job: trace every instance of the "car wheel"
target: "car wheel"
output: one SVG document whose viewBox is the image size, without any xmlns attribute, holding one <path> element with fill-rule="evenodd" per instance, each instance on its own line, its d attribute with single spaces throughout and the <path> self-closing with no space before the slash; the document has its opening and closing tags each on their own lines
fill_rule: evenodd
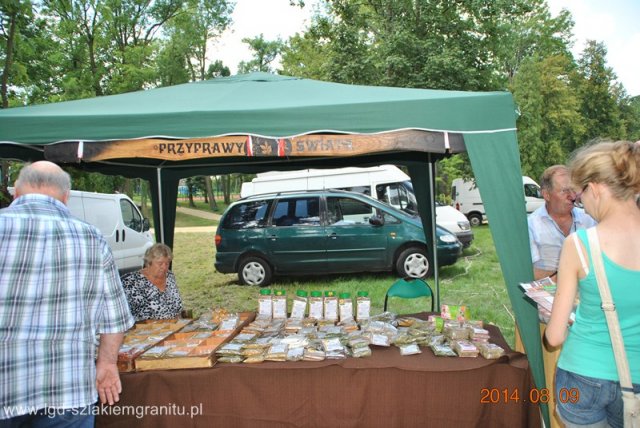
<svg viewBox="0 0 640 428">
<path fill-rule="evenodd" d="M 431 274 L 430 264 L 425 250 L 418 247 L 409 247 L 400 254 L 396 262 L 396 270 L 401 277 L 423 278 Z"/>
<path fill-rule="evenodd" d="M 476 213 L 473 213 L 468 216 L 469 221 L 472 227 L 480 226 L 482 223 L 482 216 Z"/>
<path fill-rule="evenodd" d="M 270 265 L 263 259 L 259 257 L 246 257 L 240 264 L 238 270 L 238 277 L 242 285 L 254 285 L 262 287 L 267 285 L 271 282 L 272 272 Z"/>
</svg>

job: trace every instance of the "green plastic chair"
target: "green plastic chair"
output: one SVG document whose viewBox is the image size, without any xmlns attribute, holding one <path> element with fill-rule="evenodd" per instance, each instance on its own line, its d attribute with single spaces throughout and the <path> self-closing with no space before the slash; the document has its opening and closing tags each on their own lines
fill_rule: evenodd
<svg viewBox="0 0 640 428">
<path fill-rule="evenodd" d="M 426 281 L 419 278 L 400 278 L 391 285 L 386 294 L 384 304 L 384 311 L 387 312 L 388 297 L 414 298 L 423 297 L 431 297 L 431 312 L 434 311 L 433 291 Z"/>
</svg>

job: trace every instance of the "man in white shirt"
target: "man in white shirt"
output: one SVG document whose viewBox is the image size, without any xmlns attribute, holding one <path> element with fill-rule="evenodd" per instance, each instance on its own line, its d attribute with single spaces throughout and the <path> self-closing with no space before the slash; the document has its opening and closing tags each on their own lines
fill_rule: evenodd
<svg viewBox="0 0 640 428">
<path fill-rule="evenodd" d="M 562 165 L 555 165 L 546 169 L 542 175 L 540 184 L 545 204 L 533 212 L 528 218 L 528 225 L 531 253 L 535 279 L 550 277 L 555 281 L 561 249 L 565 238 L 578 229 L 587 229 L 597 224 L 583 209 L 574 207 L 576 192 L 571 187 L 568 169 Z"/>
</svg>

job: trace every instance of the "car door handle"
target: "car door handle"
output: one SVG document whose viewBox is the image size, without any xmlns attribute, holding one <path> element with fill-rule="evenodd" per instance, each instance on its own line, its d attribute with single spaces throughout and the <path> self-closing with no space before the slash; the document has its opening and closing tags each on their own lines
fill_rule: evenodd
<svg viewBox="0 0 640 428">
<path fill-rule="evenodd" d="M 328 235 L 328 238 L 335 239 L 333 240 L 337 239 L 337 235 L 334 231 L 334 233 L 330 233 L 332 234 Z"/>
<path fill-rule="evenodd" d="M 277 236 L 275 235 L 270 235 L 270 237 L 269 237 L 271 241 L 275 241 L 277 240 Z"/>
</svg>

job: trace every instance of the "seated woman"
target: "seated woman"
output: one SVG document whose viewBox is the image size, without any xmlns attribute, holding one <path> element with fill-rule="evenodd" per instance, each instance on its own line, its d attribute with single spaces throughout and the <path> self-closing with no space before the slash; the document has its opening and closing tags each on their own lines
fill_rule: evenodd
<svg viewBox="0 0 640 428">
<path fill-rule="evenodd" d="M 166 319 L 179 318 L 182 310 L 182 303 L 174 274 L 168 269 L 173 257 L 171 249 L 166 244 L 156 243 L 147 250 L 144 257 L 144 265 L 141 270 L 125 274 L 121 279 L 131 312 L 136 321 L 151 319 Z"/>
</svg>

